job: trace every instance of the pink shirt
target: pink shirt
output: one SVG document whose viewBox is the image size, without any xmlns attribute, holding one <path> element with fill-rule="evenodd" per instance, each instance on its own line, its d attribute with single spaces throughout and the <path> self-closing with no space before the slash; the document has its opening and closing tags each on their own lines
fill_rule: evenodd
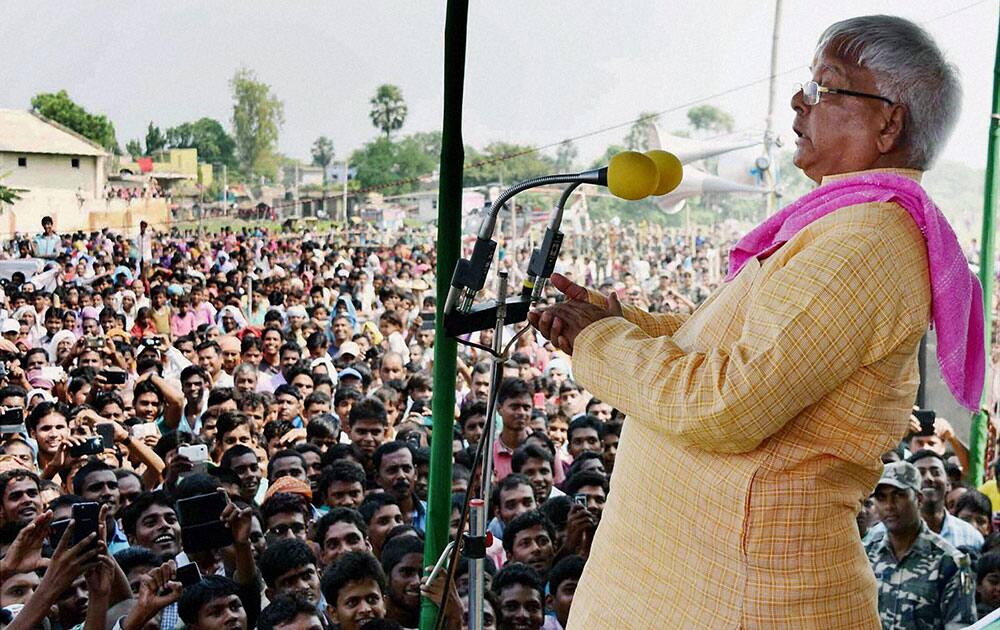
<svg viewBox="0 0 1000 630">
<path fill-rule="evenodd" d="M 194 331 L 198 327 L 198 322 L 193 311 L 188 311 L 184 316 L 174 313 L 170 318 L 170 332 L 174 338 L 188 334 Z"/>
</svg>

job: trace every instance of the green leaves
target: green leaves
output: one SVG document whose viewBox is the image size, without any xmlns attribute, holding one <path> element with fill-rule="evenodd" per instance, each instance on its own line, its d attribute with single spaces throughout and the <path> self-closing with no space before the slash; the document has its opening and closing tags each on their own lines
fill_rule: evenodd
<svg viewBox="0 0 1000 630">
<path fill-rule="evenodd" d="M 31 102 L 34 111 L 68 128 L 97 143 L 106 149 L 115 153 L 119 152 L 113 124 L 104 115 L 92 114 L 71 99 L 65 89 L 55 93 L 41 93 L 35 96 Z"/>
<path fill-rule="evenodd" d="M 375 96 L 369 101 L 372 107 L 369 115 L 374 126 L 382 131 L 385 135 L 386 139 L 390 138 L 391 132 L 399 129 L 403 126 L 408 111 L 399 87 L 391 84 L 383 84 L 378 87 Z"/>
<path fill-rule="evenodd" d="M 230 84 L 234 103 L 232 121 L 237 152 L 240 168 L 244 175 L 251 178 L 265 177 L 273 181 L 277 178 L 278 157 L 276 150 L 280 126 L 284 123 L 284 113 L 283 104 L 265 83 L 258 81 L 255 74 L 249 69 L 240 68 L 231 79 Z"/>
</svg>

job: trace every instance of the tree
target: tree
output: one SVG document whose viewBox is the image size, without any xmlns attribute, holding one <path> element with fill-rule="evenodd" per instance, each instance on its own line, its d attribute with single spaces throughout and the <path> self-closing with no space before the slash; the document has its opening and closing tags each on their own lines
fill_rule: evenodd
<svg viewBox="0 0 1000 630">
<path fill-rule="evenodd" d="M 145 155 L 140 139 L 131 139 L 126 144 L 125 151 L 134 159 L 135 159 Z"/>
<path fill-rule="evenodd" d="M 703 132 L 725 133 L 732 132 L 734 125 L 734 120 L 730 114 L 720 108 L 707 104 L 693 107 L 687 111 L 687 115 L 689 123 L 695 130 Z"/>
<path fill-rule="evenodd" d="M 426 155 L 425 148 L 419 140 L 411 136 L 395 143 L 389 138 L 381 137 L 353 152 L 350 157 L 350 163 L 356 168 L 356 180 L 361 188 L 377 187 L 386 194 L 393 194 L 413 191 L 419 187 L 418 178 L 431 174 L 438 161 Z"/>
<path fill-rule="evenodd" d="M 314 165 L 323 167 L 323 182 L 326 183 L 327 174 L 326 172 L 329 165 L 332 161 L 334 156 L 334 145 L 332 140 L 325 136 L 320 136 L 313 144 L 311 151 Z"/>
<path fill-rule="evenodd" d="M 276 149 L 280 127 L 284 122 L 283 104 L 266 84 L 257 80 L 256 75 L 248 69 L 242 68 L 234 74 L 230 82 L 234 104 L 232 121 L 237 152 L 241 169 L 246 176 L 255 178 L 261 176 L 276 180 L 278 159 L 276 153 Z"/>
<path fill-rule="evenodd" d="M 559 144 L 556 151 L 555 166 L 556 171 L 562 173 L 567 173 L 575 170 L 575 161 L 578 156 L 578 150 L 575 144 L 571 140 L 566 140 Z"/>
<path fill-rule="evenodd" d="M 120 151 L 118 147 L 113 124 L 103 115 L 91 114 L 71 99 L 64 89 L 56 93 L 40 93 L 31 100 L 32 110 L 78 133 L 108 150 L 116 153 Z"/>
<path fill-rule="evenodd" d="M 501 183 L 505 185 L 550 173 L 554 170 L 554 160 L 530 146 L 499 142 L 493 142 L 485 147 L 482 154 L 466 149 L 466 166 L 464 177 L 466 185 L 483 185 Z M 480 165 L 475 164 L 486 161 Z"/>
<path fill-rule="evenodd" d="M 25 191 L 24 190 L 0 184 L 0 208 L 6 205 L 11 205 L 17 200 L 21 199 L 20 193 Z M 0 174 L 0 179 L 6 178 L 11 172 Z"/>
<path fill-rule="evenodd" d="M 154 125 L 152 121 L 149 122 L 145 139 L 146 154 L 150 155 L 165 148 L 167 142 L 166 138 L 157 126 Z"/>
<path fill-rule="evenodd" d="M 627 149 L 635 151 L 645 151 L 649 149 L 649 139 L 650 133 L 654 130 L 658 114 L 654 112 L 641 112 L 638 117 L 632 124 L 624 140 Z"/>
<path fill-rule="evenodd" d="M 215 119 L 204 117 L 193 122 L 189 122 L 167 129 L 166 134 L 167 145 L 172 148 L 197 148 L 199 159 L 207 163 L 216 164 L 221 163 L 226 165 L 231 171 L 235 171 L 239 166 L 236 156 L 236 143 L 232 136 L 226 132 L 222 125 Z"/>
<path fill-rule="evenodd" d="M 374 126 L 382 131 L 388 140 L 391 132 L 399 129 L 403 126 L 407 113 L 407 107 L 403 99 L 401 91 L 397 85 L 383 84 L 378 87 L 375 95 L 370 101 L 371 106 L 370 117 Z"/>
<path fill-rule="evenodd" d="M 440 131 L 433 131 L 429 132 L 418 132 L 411 135 L 410 138 L 419 145 L 424 153 L 436 163 L 438 163 L 440 159 L 442 144 L 442 135 Z"/>
</svg>

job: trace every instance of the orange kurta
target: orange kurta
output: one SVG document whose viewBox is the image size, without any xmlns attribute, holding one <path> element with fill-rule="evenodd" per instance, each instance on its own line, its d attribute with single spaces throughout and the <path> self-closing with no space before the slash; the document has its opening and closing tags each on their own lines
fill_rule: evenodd
<svg viewBox="0 0 1000 630">
<path fill-rule="evenodd" d="M 917 350 L 929 320 L 931 300 L 925 243 L 912 218 L 897 204 L 867 204 L 845 207 L 810 224 L 766 260 L 750 260 L 735 279 L 718 290 L 689 318 L 626 309 L 626 318 L 606 318 L 586 328 L 575 340 L 573 373 L 590 392 L 626 413 L 608 503 L 572 607 L 568 628 L 712 628 L 879 629 L 875 581 L 857 532 L 855 514 L 881 474 L 880 454 L 894 446 L 905 431 L 918 383 Z M 895 171 L 918 179 L 916 171 Z"/>
</svg>

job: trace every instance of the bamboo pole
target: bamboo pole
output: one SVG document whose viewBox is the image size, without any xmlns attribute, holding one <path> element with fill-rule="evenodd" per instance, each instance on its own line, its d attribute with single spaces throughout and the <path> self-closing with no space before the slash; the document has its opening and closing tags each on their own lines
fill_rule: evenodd
<svg viewBox="0 0 1000 630">
<path fill-rule="evenodd" d="M 451 508 L 452 440 L 454 421 L 457 350 L 456 342 L 446 336 L 443 326 L 444 318 L 443 308 L 446 301 L 452 273 L 459 256 L 462 218 L 461 214 L 464 153 L 461 123 L 462 119 L 468 0 L 448 0 L 444 38 L 444 96 L 438 213 L 436 307 L 434 354 L 433 432 L 424 554 L 424 566 L 434 565 L 448 542 Z M 424 597 L 422 601 L 420 628 L 426 630 L 433 628 L 437 612 L 437 605 Z"/>
</svg>

